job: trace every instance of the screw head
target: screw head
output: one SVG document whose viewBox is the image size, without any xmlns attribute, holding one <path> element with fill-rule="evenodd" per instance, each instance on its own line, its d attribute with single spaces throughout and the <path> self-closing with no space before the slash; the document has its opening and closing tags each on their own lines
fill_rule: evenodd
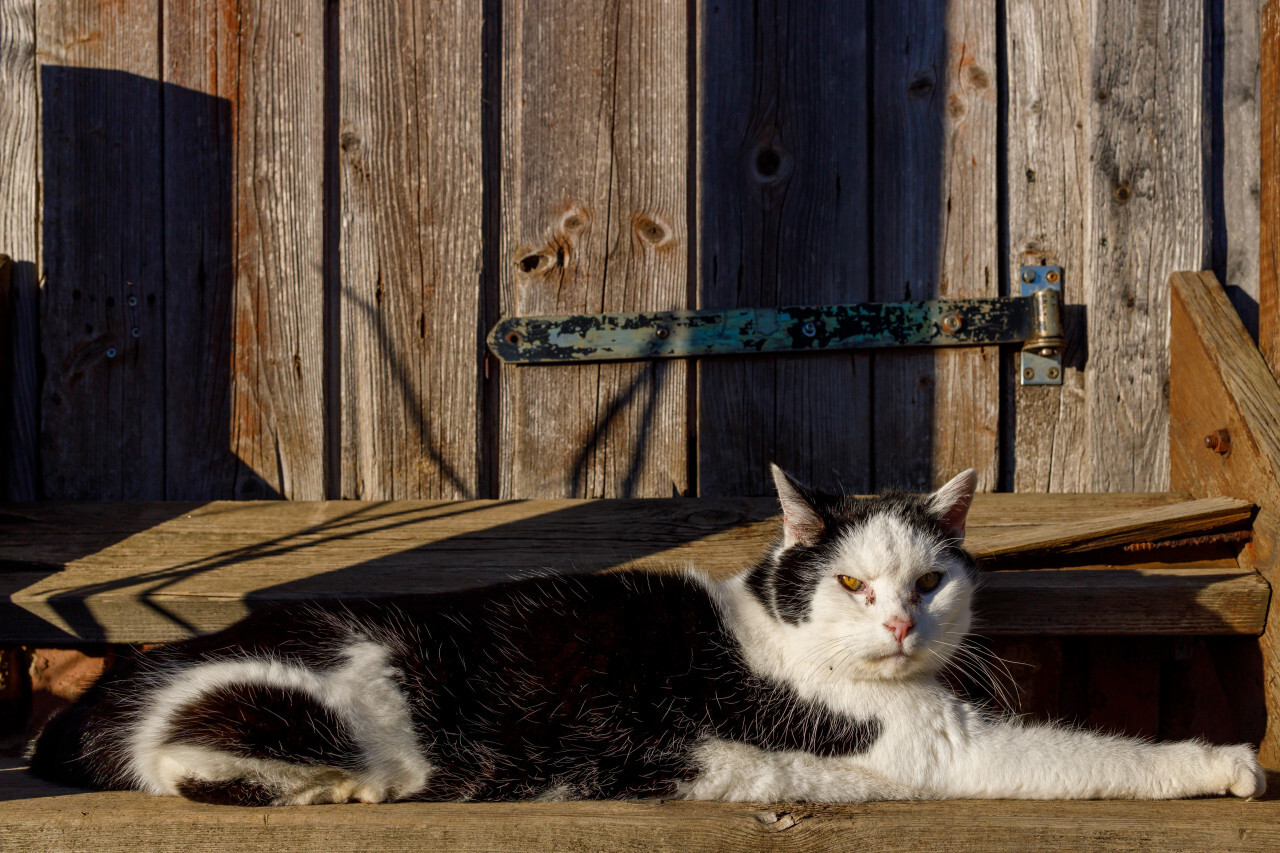
<svg viewBox="0 0 1280 853">
<path fill-rule="evenodd" d="M 955 312 L 950 312 L 942 318 L 941 324 L 944 331 L 949 334 L 953 334 L 960 330 L 963 324 L 962 316 Z"/>
<path fill-rule="evenodd" d="M 138 305 L 138 299 L 136 295 L 130 294 L 127 299 L 127 304 L 132 307 Z"/>
<path fill-rule="evenodd" d="M 1055 283 L 1060 279 L 1060 274 L 1055 270 L 1050 270 L 1046 275 L 1046 280 L 1050 283 Z"/>
<path fill-rule="evenodd" d="M 1055 381 L 1060 378 L 1061 373 L 1060 368 L 1055 366 L 1048 368 L 1047 373 L 1047 377 L 1051 380 Z"/>
<path fill-rule="evenodd" d="M 1027 381 L 1032 381 L 1035 377 L 1035 369 L 1028 367 L 1023 370 L 1023 379 Z"/>
<path fill-rule="evenodd" d="M 1031 283 L 1035 281 L 1036 275 L 1035 271 L 1030 269 L 1025 269 L 1022 273 L 1022 280 L 1026 283 Z"/>
<path fill-rule="evenodd" d="M 668 328 L 660 325 L 655 328 L 655 333 L 657 337 L 661 339 L 665 339 L 669 336 L 670 332 Z"/>
<path fill-rule="evenodd" d="M 131 328 L 131 333 L 132 337 L 136 338 L 140 337 L 141 333 L 141 329 L 136 326 Z"/>
<path fill-rule="evenodd" d="M 815 323 L 808 321 L 803 324 L 801 328 L 802 334 L 807 337 L 814 337 L 817 331 Z"/>
<path fill-rule="evenodd" d="M 108 359 L 113 359 L 118 355 L 116 348 L 112 347 L 107 349 L 105 354 Z"/>
</svg>

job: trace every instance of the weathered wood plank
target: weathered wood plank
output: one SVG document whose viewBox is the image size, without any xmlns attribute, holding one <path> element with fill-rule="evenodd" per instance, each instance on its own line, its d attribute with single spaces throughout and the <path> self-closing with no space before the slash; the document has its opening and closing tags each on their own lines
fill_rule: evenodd
<svg viewBox="0 0 1280 853">
<path fill-rule="evenodd" d="M 79 792 L 35 780 L 15 761 L 0 768 L 0 816 L 13 849 L 111 853 L 142 849 L 188 853 L 273 849 L 299 851 L 344 849 L 498 851 L 564 849 L 591 851 L 815 851 L 847 847 L 850 839 L 883 853 L 922 853 L 968 849 L 993 851 L 1056 850 L 1103 850 L 1113 853 L 1176 851 L 1271 850 L 1280 844 L 1280 800 L 1245 801 L 1231 798 L 1153 802 L 1099 801 L 1034 802 L 1020 801 L 900 802 L 847 805 L 788 804 L 776 805 L 672 801 L 474 804 L 335 805 L 262 809 L 197 805 L 175 797 L 155 797 L 137 792 Z M 1272 791 L 1280 781 L 1273 773 L 1269 780 Z"/>
<path fill-rule="evenodd" d="M 1204 269 L 1208 249 L 1202 133 L 1204 8 L 1201 1 L 1148 3 L 1143 0 L 1114 0 L 1096 7 L 1089 129 L 1091 141 L 1084 283 L 1088 315 L 1088 363 L 1085 390 L 1087 442 L 1079 451 L 1089 459 L 1088 481 L 1080 485 L 1096 491 L 1167 488 L 1168 274 L 1175 269 Z"/>
<path fill-rule="evenodd" d="M 618 0 L 607 3 L 527 0 L 503 8 L 501 310 L 504 315 L 570 314 L 688 307 L 687 14 L 683 2 Z M 499 495 L 525 497 L 665 496 L 688 493 L 688 371 L 684 363 L 630 363 L 601 365 L 502 367 Z"/>
<path fill-rule="evenodd" d="M 429 4 L 405 2 L 342 5 L 340 74 L 342 215 L 341 260 L 341 496 L 358 499 L 479 497 L 481 373 L 477 331 L 481 324 L 481 143 L 478 110 L 481 80 L 481 0 Z"/>
<path fill-rule="evenodd" d="M 231 370 L 238 353 L 231 321 L 239 270 L 235 198 L 236 180 L 244 180 L 235 157 L 236 123 L 241 120 L 241 99 L 253 96 L 253 80 L 246 78 L 236 43 L 240 34 L 235 3 L 169 1 L 163 15 L 163 61 L 164 229 L 166 310 L 165 369 L 165 494 L 169 500 L 233 498 L 240 462 L 232 448 Z"/>
<path fill-rule="evenodd" d="M 868 222 L 867 104 L 866 8 L 863 2 L 798 3 L 781 0 L 759 4 L 752 15 L 740 14 L 734 6 L 698 3 L 699 47 L 698 217 L 701 273 L 697 308 L 722 308 L 868 301 Z M 776 461 L 803 482 L 823 489 L 871 490 L 870 356 L 836 354 L 753 359 L 709 359 L 698 362 L 698 494 L 708 496 L 772 493 L 767 463 Z"/>
<path fill-rule="evenodd" d="M 877 6 L 871 35 L 874 72 L 872 86 L 871 198 L 872 294 L 878 301 L 915 300 L 939 296 L 997 296 L 999 279 L 996 263 L 996 175 L 995 6 L 982 2 L 937 2 Z M 979 489 L 995 488 L 997 471 L 999 357 L 995 347 L 933 354 L 876 354 L 873 375 L 876 396 L 872 430 L 875 486 L 897 485 L 918 489 L 931 487 L 969 466 L 979 471 Z"/>
<path fill-rule="evenodd" d="M 0 92 L 0 161 L 5 164 L 4 180 L 0 181 L 0 251 L 12 257 L 10 292 L 2 309 L 9 315 L 12 362 L 8 399 L 2 404 L 10 416 L 7 446 L 9 463 L 0 487 L 8 500 L 31 500 L 37 497 L 38 389 L 38 330 L 39 197 L 38 193 L 40 130 L 38 122 L 38 91 L 35 34 L 36 0 L 0 0 Z"/>
<path fill-rule="evenodd" d="M 1063 386 L 1021 386 L 1011 382 L 1009 398 L 1015 441 L 1006 451 L 1005 464 L 1012 469 L 1011 485 L 1015 492 L 1074 491 L 1087 488 L 1088 455 L 1081 450 L 1086 444 L 1085 394 L 1087 347 L 1085 323 L 1085 212 L 1089 209 L 1088 184 L 1082 179 L 1089 171 L 1089 120 L 1092 6 L 1083 0 L 1046 3 L 1035 0 L 1008 0 L 1005 7 L 1008 68 L 1007 176 L 1010 291 L 1020 293 L 1019 268 L 1025 264 L 1055 264 L 1063 267 L 1066 345 L 1063 355 Z"/>
<path fill-rule="evenodd" d="M 85 640 L 160 641 L 221 627 L 266 603 L 316 597 L 382 596 L 400 592 L 432 592 L 496 582 L 542 570 L 594 571 L 633 566 L 661 569 L 690 565 L 722 577 L 758 560 L 777 535 L 776 506 L 765 499 L 654 500 L 623 501 L 321 502 L 105 505 L 59 504 L 10 505 L 3 512 L 6 534 L 0 545 L 0 588 L 10 599 L 2 641 L 67 641 L 66 631 Z M 1052 633 L 1259 632 L 1268 586 L 1229 558 L 1195 563 L 1130 566 L 1082 574 L 1081 570 L 996 572 L 988 575 L 988 626 L 996 633 L 1027 633 L 1029 623 Z M 969 536 L 975 553 L 1013 553 L 1006 540 L 1032 553 L 1071 547 L 1063 527 L 1047 529 L 1048 543 L 1035 535 L 1044 516 L 1022 507 L 1026 527 L 1007 523 L 1020 515 L 1012 496 L 979 495 Z M 1122 530 L 1139 537 L 1200 529 L 1177 513 L 1180 505 L 1145 511 L 1157 524 L 1154 535 L 1113 521 L 1101 502 L 1091 523 L 1076 522 L 1075 533 L 1110 546 L 1123 541 Z M 1239 505 L 1205 501 L 1182 513 L 1214 523 Z M 1062 608 L 1062 595 L 1096 594 L 1096 606 Z M 981 516 L 999 513 L 1004 524 L 983 527 Z M 1206 514 L 1204 504 L 1213 504 L 1220 512 Z"/>
<path fill-rule="evenodd" d="M 43 494 L 50 498 L 153 499 L 164 498 L 164 317 L 163 256 L 162 163 L 157 0 L 129 0 L 112 6 L 67 2 L 42 2 L 37 17 L 40 68 L 43 226 L 43 284 L 39 334 L 45 367 L 40 402 L 40 466 Z"/>
<path fill-rule="evenodd" d="M 1211 273 L 1177 273 L 1172 276 L 1171 334 L 1173 342 L 1170 369 L 1170 481 L 1198 495 L 1230 495 L 1257 503 L 1253 540 L 1240 554 L 1241 564 L 1259 570 L 1274 586 L 1280 583 L 1280 387 Z M 1260 672 L 1240 673 L 1240 678 L 1260 679 L 1267 715 L 1267 728 L 1260 748 L 1265 761 L 1280 761 L 1280 596 L 1273 596 L 1265 635 L 1259 640 Z M 1230 451 L 1222 455 L 1206 447 L 1203 438 L 1225 428 L 1231 437 Z"/>
<path fill-rule="evenodd" d="M 1255 507 L 1249 501 L 1230 498 L 1207 498 L 1163 507 L 1137 510 L 1112 516 L 1045 525 L 1006 532 L 988 539 L 980 534 L 965 546 L 977 556 L 989 559 L 1055 553 L 1081 553 L 1140 541 L 1150 542 L 1245 526 L 1251 520 Z"/>
<path fill-rule="evenodd" d="M 1259 347 L 1274 375 L 1280 376 L 1280 0 L 1267 0 L 1262 10 L 1260 74 L 1261 97 L 1260 148 L 1260 246 L 1259 269 Z"/>
</svg>

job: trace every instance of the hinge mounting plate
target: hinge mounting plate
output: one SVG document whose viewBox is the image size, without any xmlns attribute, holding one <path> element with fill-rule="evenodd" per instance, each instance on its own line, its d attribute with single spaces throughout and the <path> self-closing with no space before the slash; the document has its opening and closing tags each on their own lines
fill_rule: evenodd
<svg viewBox="0 0 1280 853">
<path fill-rule="evenodd" d="M 1021 293 L 1023 297 L 1033 297 L 1036 307 L 1032 322 L 1032 336 L 1024 341 L 1020 355 L 1019 378 L 1020 385 L 1062 385 L 1062 353 L 1064 342 L 1061 309 L 1062 268 L 1051 265 L 1023 265 L 1020 270 Z"/>
</svg>

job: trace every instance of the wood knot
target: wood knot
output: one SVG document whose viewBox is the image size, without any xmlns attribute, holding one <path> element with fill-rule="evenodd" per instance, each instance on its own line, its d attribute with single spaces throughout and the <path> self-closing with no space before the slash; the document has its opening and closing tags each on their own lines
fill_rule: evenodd
<svg viewBox="0 0 1280 853">
<path fill-rule="evenodd" d="M 930 96 L 934 89 L 936 84 L 936 78 L 932 69 L 925 69 L 919 73 L 908 83 L 907 90 L 908 96 L 914 98 L 924 98 Z"/>
<path fill-rule="evenodd" d="M 643 242 L 654 247 L 662 246 L 671 241 L 671 229 L 658 219 L 644 212 L 635 212 L 632 217 L 632 226 L 635 234 Z"/>
<path fill-rule="evenodd" d="M 990 86 L 990 75 L 986 70 L 977 65 L 972 65 L 965 71 L 970 85 L 977 89 L 984 89 Z"/>
<path fill-rule="evenodd" d="M 1114 193 L 1118 203 L 1123 204 L 1127 202 L 1131 196 L 1131 190 L 1129 184 L 1126 182 L 1117 186 Z"/>
<path fill-rule="evenodd" d="M 964 116 L 967 110 L 967 107 L 963 98 L 957 93 L 952 92 L 947 99 L 947 112 L 953 118 L 959 118 Z"/>
<path fill-rule="evenodd" d="M 773 183 L 781 180 L 789 174 L 791 162 L 785 150 L 771 140 L 762 142 L 754 149 L 750 164 L 750 168 L 754 179 L 761 183 Z"/>
<path fill-rule="evenodd" d="M 575 236 L 582 234 L 587 228 L 590 222 L 590 212 L 583 207 L 575 206 L 566 211 L 562 216 L 559 223 L 559 230 L 566 235 Z"/>
</svg>

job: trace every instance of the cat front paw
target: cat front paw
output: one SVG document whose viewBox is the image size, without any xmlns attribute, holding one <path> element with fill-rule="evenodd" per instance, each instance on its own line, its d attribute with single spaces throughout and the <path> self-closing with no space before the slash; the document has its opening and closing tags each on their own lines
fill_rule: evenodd
<svg viewBox="0 0 1280 853">
<path fill-rule="evenodd" d="M 1257 759 L 1255 750 L 1248 746 L 1219 747 L 1219 754 L 1225 765 L 1227 781 L 1224 792 L 1238 797 L 1247 798 L 1260 796 L 1265 791 L 1266 785 L 1265 775 Z"/>
</svg>

